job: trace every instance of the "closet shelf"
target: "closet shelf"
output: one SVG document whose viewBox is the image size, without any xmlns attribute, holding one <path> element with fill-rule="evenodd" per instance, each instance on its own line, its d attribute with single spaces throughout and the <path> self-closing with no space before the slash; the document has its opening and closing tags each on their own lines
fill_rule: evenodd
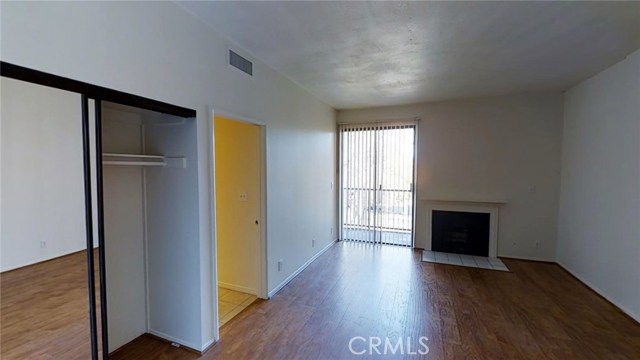
<svg viewBox="0 0 640 360">
<path fill-rule="evenodd" d="M 166 166 L 166 161 L 164 156 L 160 155 L 152 155 L 130 154 L 102 153 L 103 165 L 133 166 Z"/>
<path fill-rule="evenodd" d="M 184 169 L 187 168 L 187 160 L 184 156 L 171 157 L 160 155 L 125 154 L 109 153 L 102 153 L 102 165 L 127 166 L 138 166 L 161 167 Z"/>
</svg>

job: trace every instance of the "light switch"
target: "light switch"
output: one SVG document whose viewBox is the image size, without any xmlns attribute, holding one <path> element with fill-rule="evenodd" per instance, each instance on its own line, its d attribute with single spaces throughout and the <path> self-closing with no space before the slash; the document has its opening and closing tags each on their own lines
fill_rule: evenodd
<svg viewBox="0 0 640 360">
<path fill-rule="evenodd" d="M 248 195 L 246 191 L 242 191 L 244 192 L 239 192 L 239 193 L 238 197 L 239 201 L 243 202 L 247 202 L 248 200 Z"/>
</svg>

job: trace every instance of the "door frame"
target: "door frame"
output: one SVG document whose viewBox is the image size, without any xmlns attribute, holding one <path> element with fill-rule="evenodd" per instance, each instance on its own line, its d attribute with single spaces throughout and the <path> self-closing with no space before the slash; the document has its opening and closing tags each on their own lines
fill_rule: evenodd
<svg viewBox="0 0 640 360">
<path fill-rule="evenodd" d="M 343 182 L 344 178 L 343 169 L 343 147 L 344 143 L 343 136 L 343 132 L 339 129 L 343 126 L 378 126 L 382 127 L 386 126 L 409 125 L 413 126 L 414 132 L 414 136 L 412 174 L 413 181 L 412 188 L 412 219 L 411 248 L 415 248 L 416 241 L 417 207 L 418 196 L 417 195 L 417 158 L 419 142 L 419 128 L 420 118 L 417 117 L 412 119 L 386 120 L 379 120 L 367 122 L 338 123 L 336 127 L 338 138 L 338 173 L 339 177 L 338 202 L 338 239 L 343 242 L 343 203 Z"/>
<path fill-rule="evenodd" d="M 209 122 L 210 130 L 210 147 L 209 152 L 211 156 L 210 167 L 211 179 L 210 184 L 211 222 L 212 254 L 212 267 L 214 286 L 214 295 L 212 299 L 216 322 L 214 331 L 216 342 L 219 338 L 219 314 L 217 296 L 218 278 L 217 263 L 218 265 L 217 237 L 216 233 L 217 225 L 215 190 L 216 181 L 215 166 L 215 129 L 214 124 L 216 115 L 223 116 L 236 121 L 258 126 L 259 130 L 259 163 L 260 183 L 259 187 L 260 191 L 259 234 L 259 253 L 258 280 L 257 297 L 263 299 L 268 299 L 267 273 L 267 227 L 266 222 L 267 218 L 266 155 L 267 146 L 266 131 L 267 131 L 265 122 L 238 115 L 220 108 L 216 107 L 211 110 Z"/>
</svg>

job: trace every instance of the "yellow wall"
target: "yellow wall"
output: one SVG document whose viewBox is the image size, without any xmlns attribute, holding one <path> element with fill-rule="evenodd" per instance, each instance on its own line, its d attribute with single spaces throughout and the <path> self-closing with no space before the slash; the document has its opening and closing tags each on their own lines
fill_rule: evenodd
<svg viewBox="0 0 640 360">
<path fill-rule="evenodd" d="M 260 170 L 259 127 L 216 115 L 214 119 L 215 159 L 216 224 L 218 267 L 218 284 L 222 287 L 234 287 L 237 291 L 244 289 L 256 293 L 258 285 L 259 226 L 254 223 L 260 217 Z M 245 191 L 247 195 L 246 201 L 241 201 L 240 196 Z"/>
</svg>

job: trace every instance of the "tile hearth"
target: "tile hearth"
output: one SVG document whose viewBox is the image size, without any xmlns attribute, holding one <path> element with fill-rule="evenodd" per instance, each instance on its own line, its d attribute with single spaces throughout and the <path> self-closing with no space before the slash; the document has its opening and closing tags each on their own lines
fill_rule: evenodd
<svg viewBox="0 0 640 360">
<path fill-rule="evenodd" d="M 422 256 L 422 261 L 426 262 L 462 266 L 509 272 L 509 270 L 503 262 L 499 258 L 477 256 L 456 254 L 452 253 L 436 252 L 428 250 L 424 250 Z"/>
</svg>

